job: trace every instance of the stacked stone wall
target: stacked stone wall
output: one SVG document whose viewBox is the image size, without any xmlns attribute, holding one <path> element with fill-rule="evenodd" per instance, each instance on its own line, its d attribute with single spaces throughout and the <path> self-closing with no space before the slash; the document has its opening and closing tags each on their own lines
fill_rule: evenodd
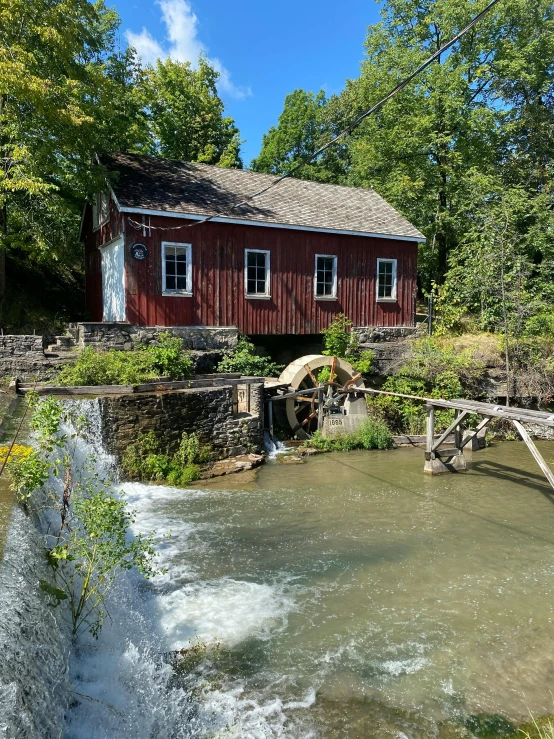
<svg viewBox="0 0 554 739">
<path fill-rule="evenodd" d="M 415 338 L 421 329 L 414 327 L 370 327 L 353 327 L 352 330 L 360 344 L 390 342 L 395 342 L 409 338 Z"/>
<path fill-rule="evenodd" d="M 20 379 L 26 381 L 38 380 L 42 381 L 52 379 L 55 375 L 59 368 L 59 362 L 45 356 L 43 348 L 43 337 L 39 335 L 1 335 L 0 340 L 0 376 L 2 380 L 16 376 Z"/>
<path fill-rule="evenodd" d="M 121 323 L 80 323 L 76 325 L 79 347 L 93 346 L 102 349 L 132 350 L 140 345 L 149 345 L 157 342 L 160 334 L 167 333 L 182 339 L 184 348 L 195 350 L 226 350 L 235 348 L 238 340 L 238 329 L 231 327 L 144 327 Z"/>
<path fill-rule="evenodd" d="M 101 398 L 104 443 L 109 451 L 121 458 L 128 445 L 136 441 L 138 434 L 152 431 L 169 452 L 177 451 L 183 431 L 197 434 L 202 444 L 211 445 L 221 458 L 251 453 L 260 453 L 263 446 L 263 383 L 251 384 L 251 412 L 236 413 L 236 386 L 226 386 L 191 389 L 161 393 L 146 393 Z"/>
</svg>

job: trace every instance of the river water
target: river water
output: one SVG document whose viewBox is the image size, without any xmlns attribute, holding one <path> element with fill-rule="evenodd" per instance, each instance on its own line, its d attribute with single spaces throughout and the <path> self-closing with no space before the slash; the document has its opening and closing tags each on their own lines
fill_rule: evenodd
<svg viewBox="0 0 554 739">
<path fill-rule="evenodd" d="M 470 736 L 471 715 L 496 714 L 514 722 L 553 711 L 554 667 L 554 497 L 523 444 L 509 441 L 475 453 L 468 473 L 435 477 L 424 476 L 421 449 L 320 455 L 301 465 L 282 464 L 278 457 L 257 471 L 184 490 L 139 484 L 122 485 L 130 504 L 137 512 L 134 531 L 156 530 L 160 563 L 167 571 L 148 583 L 131 575 L 122 583 L 110 606 L 111 617 L 98 641 L 86 641 L 70 655 L 67 701 L 62 735 L 68 739 L 176 737 L 324 737 L 386 737 L 409 738 Z M 192 643 L 208 642 L 208 656 L 200 663 L 192 692 L 176 682 L 160 654 Z M 539 445 L 548 461 L 554 461 L 554 444 Z"/>
</svg>

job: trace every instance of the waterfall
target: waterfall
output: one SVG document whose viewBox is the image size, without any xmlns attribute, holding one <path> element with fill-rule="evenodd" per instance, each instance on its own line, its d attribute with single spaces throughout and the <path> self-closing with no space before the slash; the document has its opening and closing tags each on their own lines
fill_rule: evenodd
<svg viewBox="0 0 554 739">
<path fill-rule="evenodd" d="M 278 455 L 287 452 L 288 448 L 280 441 L 274 437 L 273 438 L 266 429 L 264 432 L 264 446 L 267 453 L 269 459 L 273 459 Z"/>
<path fill-rule="evenodd" d="M 0 665 L 0 736 L 9 739 L 193 739 L 218 735 L 255 736 L 269 736 L 266 721 L 285 721 L 277 707 L 252 709 L 252 701 L 242 699 L 240 679 L 229 677 L 211 684 L 209 677 L 192 675 L 179 682 L 163 655 L 199 639 L 207 641 L 220 637 L 231 646 L 255 632 L 263 636 L 285 622 L 292 603 L 279 589 L 268 585 L 230 579 L 200 582 L 195 572 L 179 558 L 193 547 L 194 525 L 166 510 L 163 504 L 182 496 L 192 498 L 209 494 L 203 490 L 185 490 L 134 483 L 117 487 L 137 513 L 131 534 L 146 533 L 156 528 L 155 543 L 163 573 L 148 581 L 134 571 L 120 578 L 106 603 L 109 614 L 97 641 L 88 633 L 72 645 L 64 605 L 53 610 L 38 585 L 41 578 L 50 578 L 44 554 L 45 535 L 50 525 L 46 517 L 31 518 L 15 505 L 3 560 L 0 564 L 0 642 L 5 650 Z M 67 401 L 89 420 L 87 440 L 78 442 L 75 458 L 77 465 L 92 453 L 100 479 L 114 472 L 114 460 L 101 446 L 101 413 L 99 400 Z M 49 485 L 61 486 L 61 480 L 50 480 Z"/>
</svg>

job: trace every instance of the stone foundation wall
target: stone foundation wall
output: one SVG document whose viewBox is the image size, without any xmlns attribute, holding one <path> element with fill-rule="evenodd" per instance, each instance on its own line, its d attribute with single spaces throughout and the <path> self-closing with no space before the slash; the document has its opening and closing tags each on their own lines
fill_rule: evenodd
<svg viewBox="0 0 554 739">
<path fill-rule="evenodd" d="M 388 342 L 396 342 L 400 340 L 415 337 L 419 330 L 417 327 L 373 327 L 353 327 L 352 331 L 356 336 L 360 344 Z"/>
<path fill-rule="evenodd" d="M 158 393 L 146 393 L 101 398 L 104 443 L 109 452 L 121 457 L 126 447 L 136 440 L 138 433 L 153 431 L 160 440 L 164 448 L 172 452 L 177 450 L 183 431 L 196 433 L 202 443 L 212 446 L 220 457 L 224 458 L 249 453 L 261 453 L 263 445 L 263 383 L 251 383 L 250 392 L 250 412 L 236 412 L 238 386 L 210 387 Z"/>
<path fill-rule="evenodd" d="M 80 347 L 92 346 L 103 349 L 131 350 L 139 345 L 148 345 L 156 342 L 161 333 L 168 333 L 182 339 L 184 348 L 196 350 L 223 350 L 235 348 L 238 338 L 238 329 L 233 327 L 144 327 L 121 323 L 78 323 L 75 328 L 77 335 L 77 340 Z"/>
</svg>

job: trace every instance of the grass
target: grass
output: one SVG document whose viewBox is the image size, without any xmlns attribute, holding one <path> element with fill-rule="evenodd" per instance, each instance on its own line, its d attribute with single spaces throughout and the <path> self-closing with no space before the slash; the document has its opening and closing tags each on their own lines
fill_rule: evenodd
<svg viewBox="0 0 554 739">
<path fill-rule="evenodd" d="M 304 446 L 324 451 L 349 451 L 359 449 L 389 449 L 393 444 L 392 434 L 384 421 L 377 417 L 368 417 L 355 432 L 341 433 L 331 438 L 324 437 L 319 429 L 313 435 L 311 439 L 305 442 Z"/>
</svg>

